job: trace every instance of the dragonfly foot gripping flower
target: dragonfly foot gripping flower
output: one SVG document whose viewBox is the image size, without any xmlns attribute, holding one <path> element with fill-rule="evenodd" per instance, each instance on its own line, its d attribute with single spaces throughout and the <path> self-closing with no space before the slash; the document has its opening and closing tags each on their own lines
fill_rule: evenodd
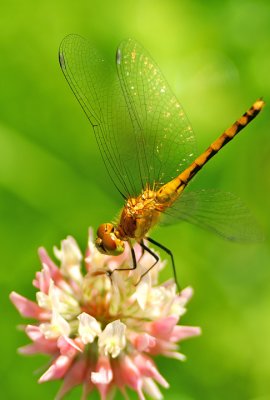
<svg viewBox="0 0 270 400">
<path fill-rule="evenodd" d="M 126 268 L 130 263 L 130 254 L 128 250 L 118 257 L 113 257 L 100 254 L 94 246 L 91 229 L 85 259 L 72 236 L 62 241 L 60 249 L 54 248 L 55 255 L 60 262 L 60 268 L 53 262 L 43 247 L 38 251 L 42 264 L 42 270 L 36 274 L 33 284 L 38 289 L 35 303 L 14 292 L 9 297 L 22 316 L 36 320 L 36 322 L 25 326 L 25 331 L 32 343 L 20 348 L 20 354 L 33 354 L 42 353 L 51 356 L 51 364 L 39 379 L 39 383 L 59 379 L 63 382 L 56 398 L 59 400 L 76 385 L 82 385 L 83 389 L 82 400 L 86 398 L 95 388 L 100 392 L 100 399 L 113 398 L 117 387 L 127 399 L 126 389 L 129 388 L 137 392 L 139 399 L 144 399 L 144 393 L 154 399 L 161 399 L 162 396 L 157 384 L 166 388 L 170 385 L 159 372 L 153 360 L 153 356 L 161 355 L 182 360 L 186 357 L 178 351 L 177 342 L 200 333 L 200 328 L 188 326 L 178 325 L 179 320 L 185 311 L 185 306 L 192 294 L 192 288 L 185 288 L 178 296 L 174 281 L 168 281 L 160 285 L 158 279 L 159 270 L 165 265 L 161 262 L 136 285 L 138 278 L 152 264 L 152 257 L 148 253 L 140 254 L 140 246 L 135 247 L 136 256 L 140 260 L 135 271 L 115 272 L 110 280 L 106 272 L 118 268 Z M 85 274 L 81 268 L 84 261 Z"/>
</svg>

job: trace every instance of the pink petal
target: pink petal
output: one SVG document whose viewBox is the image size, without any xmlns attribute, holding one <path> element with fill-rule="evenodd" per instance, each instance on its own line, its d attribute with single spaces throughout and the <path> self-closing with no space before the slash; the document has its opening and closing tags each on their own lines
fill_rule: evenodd
<svg viewBox="0 0 270 400">
<path fill-rule="evenodd" d="M 85 380 L 83 386 L 83 391 L 82 395 L 81 400 L 87 400 L 88 398 L 88 394 L 93 391 L 94 387 L 95 387 L 91 381 L 90 377 L 93 370 L 93 365 L 90 364 L 87 369 L 85 376 Z"/>
<path fill-rule="evenodd" d="M 104 356 L 101 356 L 98 361 L 94 372 L 91 373 L 91 381 L 95 384 L 103 384 L 107 385 L 108 384 L 112 381 L 113 375 L 110 363 L 109 358 Z"/>
<path fill-rule="evenodd" d="M 102 400 L 105 400 L 107 396 L 113 376 L 113 374 L 110 363 L 109 358 L 104 356 L 101 356 L 98 361 L 95 371 L 91 373 L 91 380 L 97 387 L 100 393 L 101 397 Z"/>
<path fill-rule="evenodd" d="M 38 249 L 38 253 L 42 264 L 44 264 L 48 267 L 52 278 L 54 282 L 56 282 L 63 279 L 60 271 L 59 269 L 51 259 L 48 254 L 46 250 L 42 247 Z"/>
<path fill-rule="evenodd" d="M 174 342 L 170 342 L 166 340 L 159 339 L 156 341 L 156 345 L 150 348 L 149 350 L 149 354 L 154 355 L 158 355 L 160 354 L 167 355 L 169 352 L 177 350 L 177 346 Z"/>
<path fill-rule="evenodd" d="M 18 351 L 21 354 L 27 355 L 38 354 L 43 354 L 54 355 L 57 351 L 57 347 L 55 343 L 48 343 L 44 344 L 40 343 L 33 343 L 19 348 Z"/>
<path fill-rule="evenodd" d="M 164 399 L 158 387 L 154 381 L 150 378 L 144 378 L 143 383 L 143 390 L 149 395 L 151 399 L 160 400 Z"/>
<path fill-rule="evenodd" d="M 68 371 L 64 378 L 64 381 L 56 397 L 56 400 L 61 400 L 64 396 L 67 393 L 74 387 L 83 383 L 86 378 L 87 365 L 88 361 L 86 358 L 82 358 L 73 363 L 73 364 Z"/>
<path fill-rule="evenodd" d="M 149 354 L 154 355 L 162 355 L 168 357 L 177 359 L 181 361 L 183 361 L 187 358 L 181 353 L 177 352 L 178 347 L 176 343 L 165 340 L 158 339 L 156 343 L 156 346 L 150 349 Z"/>
<path fill-rule="evenodd" d="M 75 340 L 72 339 L 66 336 L 60 336 L 57 341 L 57 345 L 62 355 L 66 355 L 70 357 L 71 357 L 75 356 L 78 352 L 82 352 L 82 349 L 76 344 Z"/>
<path fill-rule="evenodd" d="M 201 334 L 201 330 L 200 327 L 186 326 L 177 326 L 179 325 L 175 326 L 171 334 L 170 340 L 173 342 L 177 342 L 179 341 L 193 336 L 197 336 Z"/>
<path fill-rule="evenodd" d="M 186 360 L 186 356 L 183 354 L 179 352 L 175 351 L 168 351 L 167 353 L 165 350 L 162 354 L 166 357 L 171 358 L 173 358 L 180 361 L 184 361 Z"/>
<path fill-rule="evenodd" d="M 156 344 L 156 338 L 146 333 L 142 334 L 139 334 L 135 336 L 133 341 L 132 342 L 135 347 L 139 352 L 143 352 L 144 351 L 148 352 L 150 348 L 155 346 Z"/>
<path fill-rule="evenodd" d="M 27 355 L 38 354 L 42 354 L 53 355 L 56 353 L 57 349 L 57 348 L 52 342 L 49 346 L 48 344 L 44 345 L 40 343 L 33 343 L 19 348 L 18 350 L 19 354 Z"/>
<path fill-rule="evenodd" d="M 193 289 L 190 287 L 186 287 L 186 288 L 182 290 L 179 296 L 180 298 L 184 298 L 186 302 L 191 299 L 191 298 L 193 295 Z"/>
<path fill-rule="evenodd" d="M 40 378 L 38 382 L 41 383 L 51 380 L 54 380 L 62 378 L 67 372 L 71 365 L 73 360 L 74 359 L 64 355 L 60 355 L 59 357 L 55 359 L 53 363 L 49 368 Z"/>
<path fill-rule="evenodd" d="M 39 353 L 50 354 L 54 354 L 58 352 L 57 341 L 54 339 L 46 339 L 38 326 L 32 325 L 28 325 L 25 329 L 25 331 L 28 336 L 34 343 L 23 347 L 19 349 L 19 352 L 23 354 L 30 354 Z"/>
<path fill-rule="evenodd" d="M 38 271 L 34 280 L 33 281 L 33 285 L 37 288 L 42 292 L 48 295 L 51 277 L 50 271 L 47 265 L 45 264 L 44 263 L 42 271 Z"/>
<path fill-rule="evenodd" d="M 45 338 L 39 327 L 39 326 L 29 324 L 29 325 L 26 326 L 25 331 L 29 338 L 34 341 L 37 341 L 41 339 L 45 339 Z"/>
<path fill-rule="evenodd" d="M 171 333 L 179 319 L 177 316 L 169 316 L 156 321 L 153 321 L 150 325 L 150 331 L 152 335 L 158 338 L 165 339 L 169 339 Z"/>
<path fill-rule="evenodd" d="M 166 388 L 170 387 L 168 383 L 159 372 L 156 367 L 152 359 L 144 355 L 138 354 L 133 359 L 135 364 L 138 368 L 141 374 L 147 377 L 155 379 L 159 384 Z"/>
<path fill-rule="evenodd" d="M 13 291 L 10 295 L 10 299 L 11 301 L 23 317 L 39 319 L 37 320 L 43 320 L 48 318 L 48 313 L 45 311 L 34 302 L 20 295 Z"/>
<path fill-rule="evenodd" d="M 140 400 L 146 400 L 142 392 L 142 382 L 141 375 L 138 369 L 132 360 L 126 355 L 125 355 L 118 360 L 112 360 L 114 381 L 119 388 L 123 388 L 124 386 L 128 386 L 137 392 Z"/>
</svg>

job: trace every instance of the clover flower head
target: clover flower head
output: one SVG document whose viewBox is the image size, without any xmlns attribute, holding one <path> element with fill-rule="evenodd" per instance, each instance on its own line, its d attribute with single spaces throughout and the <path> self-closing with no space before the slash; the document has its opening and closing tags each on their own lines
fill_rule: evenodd
<svg viewBox="0 0 270 400">
<path fill-rule="evenodd" d="M 127 398 L 126 387 L 136 391 L 140 400 L 145 399 L 145 393 L 154 399 L 162 399 L 158 385 L 168 388 L 168 383 L 159 372 L 153 360 L 154 356 L 159 355 L 184 360 L 184 355 L 178 351 L 177 342 L 200 333 L 200 329 L 196 327 L 178 325 L 179 319 L 185 312 L 185 307 L 192 294 L 192 289 L 188 287 L 177 295 L 175 282 L 169 281 L 158 285 L 158 276 L 165 263 L 161 261 L 136 285 L 140 277 L 153 263 L 152 256 L 146 252 L 142 254 L 139 246 L 135 245 L 136 256 L 139 261 L 136 270 L 115 272 L 110 278 L 107 272 L 119 268 L 126 268 L 132 263 L 128 249 L 120 256 L 113 257 L 100 254 L 96 249 L 93 242 L 92 230 L 90 230 L 88 244 L 85 257 L 81 252 L 74 238 L 70 237 L 62 241 L 60 249 L 55 248 L 54 252 L 60 266 L 56 265 L 48 255 L 45 249 L 41 248 L 39 254 L 42 265 L 41 271 L 37 272 L 33 284 L 37 288 L 36 302 L 31 301 L 13 291 L 9 297 L 22 316 L 34 319 L 35 323 L 26 325 L 25 332 L 32 342 L 18 350 L 23 354 L 43 353 L 51 357 L 51 364 L 39 379 L 39 383 L 59 379 L 63 382 L 56 398 L 59 400 L 76 385 L 82 385 L 82 399 L 86 399 L 94 389 L 99 390 L 101 400 L 113 397 L 117 387 Z"/>
</svg>

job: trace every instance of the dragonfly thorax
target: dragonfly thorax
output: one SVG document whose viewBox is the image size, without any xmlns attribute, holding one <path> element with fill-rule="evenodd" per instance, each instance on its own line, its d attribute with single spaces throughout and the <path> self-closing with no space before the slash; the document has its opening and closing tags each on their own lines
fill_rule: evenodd
<svg viewBox="0 0 270 400">
<path fill-rule="evenodd" d="M 126 203 L 126 204 L 121 213 L 119 223 L 117 229 L 120 234 L 124 240 L 131 238 L 140 241 L 147 233 L 158 221 L 160 213 L 156 208 L 156 192 L 149 190 L 145 190 L 140 196 L 136 197 L 129 198 Z"/>
</svg>

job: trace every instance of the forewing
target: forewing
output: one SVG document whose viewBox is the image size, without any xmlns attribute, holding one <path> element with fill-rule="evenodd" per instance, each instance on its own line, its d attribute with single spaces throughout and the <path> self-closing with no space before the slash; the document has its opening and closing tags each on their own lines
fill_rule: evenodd
<svg viewBox="0 0 270 400">
<path fill-rule="evenodd" d="M 136 182 L 144 186 L 149 183 L 151 187 L 157 187 L 169 181 L 180 173 L 185 167 L 189 165 L 194 156 L 195 138 L 189 123 L 181 105 L 173 93 L 157 65 L 145 49 L 132 38 L 121 42 L 117 52 L 117 67 L 119 78 L 129 112 L 133 127 L 135 140 L 133 152 L 138 158 L 137 171 L 133 171 L 138 175 Z"/>
<path fill-rule="evenodd" d="M 87 40 L 77 35 L 69 35 L 62 41 L 59 51 L 59 59 L 62 70 L 71 88 L 93 127 L 96 139 L 104 162 L 107 170 L 112 180 L 120 193 L 125 197 L 137 194 L 141 191 L 142 187 L 138 185 L 136 178 L 139 174 L 136 140 L 128 109 L 120 85 L 115 66 L 107 61 L 102 57 L 92 48 Z"/>
<path fill-rule="evenodd" d="M 194 191 L 184 192 L 173 206 L 166 211 L 161 221 L 161 225 L 169 225 L 183 220 L 196 225 L 213 232 L 229 240 L 241 242 L 250 242 L 259 241 L 263 239 L 262 231 L 257 222 L 248 209 L 239 198 L 228 192 L 223 192 L 212 190 Z"/>
</svg>

